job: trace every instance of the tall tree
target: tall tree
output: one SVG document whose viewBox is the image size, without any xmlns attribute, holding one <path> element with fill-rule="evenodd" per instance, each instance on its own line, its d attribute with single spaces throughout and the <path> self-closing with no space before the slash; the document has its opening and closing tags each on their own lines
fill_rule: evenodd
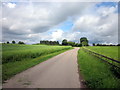
<svg viewBox="0 0 120 90">
<path fill-rule="evenodd" d="M 95 43 L 93 43 L 93 46 L 95 46 Z"/>
<path fill-rule="evenodd" d="M 12 43 L 13 44 L 17 43 L 13 40 Z"/>
<path fill-rule="evenodd" d="M 7 44 L 9 44 L 9 41 L 7 41 Z"/>
<path fill-rule="evenodd" d="M 62 42 L 62 45 L 68 45 L 67 40 L 65 38 Z"/>
<path fill-rule="evenodd" d="M 89 46 L 88 43 L 88 41 L 86 37 L 82 37 L 81 39 L 80 37 L 80 42 L 82 45 L 83 46 Z"/>
</svg>

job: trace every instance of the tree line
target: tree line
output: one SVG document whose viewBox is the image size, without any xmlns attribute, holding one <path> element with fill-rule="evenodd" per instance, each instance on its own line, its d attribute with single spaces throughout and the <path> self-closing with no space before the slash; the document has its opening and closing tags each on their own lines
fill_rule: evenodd
<svg viewBox="0 0 120 90">
<path fill-rule="evenodd" d="M 60 45 L 69 46 L 67 45 L 71 46 L 76 47 L 89 46 L 89 42 L 87 38 L 86 37 L 82 37 L 81 39 L 80 37 L 80 43 L 76 43 L 71 41 L 66 40 L 68 39 L 63 39 L 62 42 L 62 44 L 59 43 L 59 41 L 51 41 L 45 40 L 41 40 L 38 44 L 52 45 Z M 109 45 L 105 44 L 101 44 L 97 43 L 97 44 L 94 43 L 91 45 L 96 46 L 120 46 L 120 44 L 116 45 L 111 44 Z M 11 43 L 14 44 L 26 44 L 22 41 L 20 41 L 17 43 L 13 40 Z M 9 40 L 8 42 L 7 40 L 7 44 L 10 44 Z"/>
<path fill-rule="evenodd" d="M 26 44 L 22 41 L 20 41 L 17 43 L 13 40 L 11 43 L 8 41 L 6 43 L 7 44 Z M 5 43 L 4 43 L 4 44 L 5 44 Z"/>
<path fill-rule="evenodd" d="M 115 45 L 111 44 L 107 45 L 109 44 L 98 44 L 100 43 L 97 44 L 93 43 L 93 46 L 120 46 L 120 44 Z"/>
<path fill-rule="evenodd" d="M 81 44 L 70 41 L 67 41 L 67 39 L 65 39 L 62 41 L 62 45 L 66 46 L 70 45 L 68 46 L 79 47 L 81 46 Z"/>
<path fill-rule="evenodd" d="M 74 43 L 76 42 L 67 41 L 65 38 L 62 42 L 62 45 L 69 45 L 75 47 L 76 47 L 89 46 L 88 41 L 86 37 L 82 37 L 81 39 L 80 37 L 80 43 Z"/>
<path fill-rule="evenodd" d="M 71 41 L 67 41 L 67 39 L 62 40 L 62 44 L 59 43 L 59 41 L 54 41 L 42 40 L 38 43 L 36 44 L 40 44 L 51 45 L 62 45 L 66 46 L 70 45 L 68 46 L 78 47 L 85 46 L 89 46 L 88 43 L 88 41 L 86 37 L 82 37 L 81 39 L 80 37 L 80 43 L 76 43 Z M 14 44 L 26 44 L 22 41 L 20 41 L 17 43 L 13 40 L 11 43 Z M 9 40 L 8 42 L 7 40 L 7 44 L 10 44 Z"/>
<path fill-rule="evenodd" d="M 44 41 L 40 41 L 40 44 L 53 45 L 59 45 L 59 42 L 58 41 L 54 41 L 42 40 Z"/>
</svg>

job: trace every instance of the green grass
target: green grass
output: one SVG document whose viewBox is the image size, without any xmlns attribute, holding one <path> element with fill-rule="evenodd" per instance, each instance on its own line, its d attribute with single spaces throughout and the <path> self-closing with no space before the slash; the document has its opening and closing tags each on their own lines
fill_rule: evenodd
<svg viewBox="0 0 120 90">
<path fill-rule="evenodd" d="M 55 46 L 39 45 L 3 45 L 3 54 L 4 52 L 3 58 L 4 56 L 3 60 L 8 59 L 10 60 L 5 60 L 8 62 L 4 62 L 2 66 L 3 71 L 2 75 L 3 77 L 2 76 L 3 81 L 7 80 L 8 79 L 14 75 L 23 71 L 29 68 L 46 60 L 50 58 L 63 52 L 67 50 L 72 49 L 72 47 L 68 46 Z M 32 57 L 32 55 L 37 55 L 34 57 Z M 14 58 L 9 58 L 10 56 Z M 9 54 L 10 55 L 5 55 L 5 54 Z M 28 56 L 29 54 L 30 56 L 30 57 Z M 16 58 L 17 60 L 14 59 Z M 18 58 L 20 59 L 17 59 Z M 15 60 L 12 60 L 13 59 Z"/>
<path fill-rule="evenodd" d="M 33 58 L 37 58 L 37 57 L 45 55 L 56 52 L 63 50 L 65 50 L 71 48 L 70 46 L 55 46 L 41 45 L 22 45 L 14 44 L 16 45 L 12 44 L 3 44 L 2 47 L 2 52 L 3 50 L 2 55 L 2 63 L 12 62 L 16 61 L 20 61 L 26 58 L 32 59 Z"/>
<path fill-rule="evenodd" d="M 82 50 L 81 48 L 78 52 L 78 60 L 79 68 L 80 72 L 85 80 L 88 87 L 91 88 L 120 88 L 119 82 L 120 84 L 120 79 L 115 76 L 111 70 L 111 66 L 107 64 L 99 59 L 91 55 L 90 55 Z"/>
<path fill-rule="evenodd" d="M 96 46 L 92 47 L 94 46 L 88 46 L 90 47 L 85 47 L 97 53 L 107 56 L 116 60 L 119 60 L 120 62 L 120 59 L 118 53 L 118 48 L 120 48 L 120 46 Z"/>
</svg>

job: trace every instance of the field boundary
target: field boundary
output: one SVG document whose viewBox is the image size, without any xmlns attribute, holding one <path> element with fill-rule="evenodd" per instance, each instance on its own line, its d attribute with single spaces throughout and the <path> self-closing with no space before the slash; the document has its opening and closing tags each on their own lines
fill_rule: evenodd
<svg viewBox="0 0 120 90">
<path fill-rule="evenodd" d="M 108 63 L 108 64 L 110 64 L 110 65 L 114 66 L 120 69 L 120 66 L 115 65 L 115 63 L 120 64 L 120 61 L 118 61 L 114 59 L 113 58 L 107 57 L 107 56 L 97 53 L 85 48 L 85 47 L 84 48 L 82 48 L 85 52 L 88 52 L 89 54 L 91 54 L 99 58 L 102 60 Z M 110 60 L 110 61 L 107 60 Z M 105 60 L 105 59 L 107 59 Z M 104 59 L 103 58 L 104 58 Z M 111 62 L 110 62 L 111 61 Z"/>
</svg>

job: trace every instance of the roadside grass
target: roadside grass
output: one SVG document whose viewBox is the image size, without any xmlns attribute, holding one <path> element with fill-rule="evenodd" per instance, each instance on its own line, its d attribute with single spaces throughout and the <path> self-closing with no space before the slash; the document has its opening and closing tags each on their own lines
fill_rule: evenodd
<svg viewBox="0 0 120 90">
<path fill-rule="evenodd" d="M 2 80 L 3 82 L 8 79 L 14 75 L 16 75 L 16 74 L 21 72 L 25 70 L 38 64 L 49 59 L 49 58 L 53 58 L 52 57 L 64 52 L 68 50 L 73 49 L 71 48 L 64 50 L 52 53 L 42 56 L 32 59 L 28 58 L 26 58 L 20 61 L 11 62 L 3 64 L 2 67 L 3 70 L 2 77 L 3 75 Z"/>
<path fill-rule="evenodd" d="M 78 63 L 80 72 L 85 80 L 85 84 L 89 87 L 87 88 L 120 88 L 120 78 L 116 77 L 110 69 L 111 69 L 111 66 L 97 58 L 91 55 L 90 55 L 82 50 L 82 47 L 78 52 Z"/>
</svg>

